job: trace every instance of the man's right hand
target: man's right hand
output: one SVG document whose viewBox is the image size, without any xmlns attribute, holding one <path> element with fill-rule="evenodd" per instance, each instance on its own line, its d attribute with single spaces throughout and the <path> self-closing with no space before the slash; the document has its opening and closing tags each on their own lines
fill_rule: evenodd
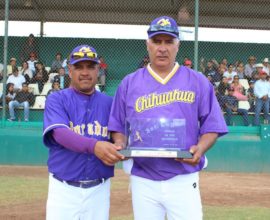
<svg viewBox="0 0 270 220">
<path fill-rule="evenodd" d="M 117 151 L 122 149 L 122 147 L 121 146 L 117 146 L 111 143 L 104 141 L 98 141 L 95 146 L 94 149 L 94 153 L 103 163 L 107 165 L 112 166 L 116 163 L 120 161 L 125 159 L 126 158 Z"/>
</svg>

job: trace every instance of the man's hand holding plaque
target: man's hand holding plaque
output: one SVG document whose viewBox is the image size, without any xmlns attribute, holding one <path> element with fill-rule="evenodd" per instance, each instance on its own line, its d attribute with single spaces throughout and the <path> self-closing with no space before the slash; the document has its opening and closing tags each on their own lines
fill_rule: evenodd
<svg viewBox="0 0 270 220">
<path fill-rule="evenodd" d="M 186 133 L 185 120 L 183 119 L 152 118 L 127 118 L 126 123 L 126 128 L 127 146 L 119 152 L 126 157 L 143 157 L 166 158 L 192 158 L 192 154 L 190 153 L 188 149 L 185 149 L 185 139 Z"/>
</svg>

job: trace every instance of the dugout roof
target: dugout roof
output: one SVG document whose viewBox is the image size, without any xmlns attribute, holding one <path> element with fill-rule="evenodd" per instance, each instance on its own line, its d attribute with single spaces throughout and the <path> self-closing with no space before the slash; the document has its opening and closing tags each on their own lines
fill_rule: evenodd
<svg viewBox="0 0 270 220">
<path fill-rule="evenodd" d="M 9 20 L 52 22 L 69 22 L 92 23 L 130 24 L 148 24 L 154 18 L 163 15 L 168 15 L 178 20 L 179 25 L 186 26 L 194 26 L 194 21 L 195 1 L 189 0 L 10 0 Z M 270 0 L 200 0 L 200 12 L 199 27 L 228 27 L 233 28 L 270 29 L 270 15 L 269 10 Z M 5 1 L 0 1 L 0 20 L 5 20 Z"/>
</svg>

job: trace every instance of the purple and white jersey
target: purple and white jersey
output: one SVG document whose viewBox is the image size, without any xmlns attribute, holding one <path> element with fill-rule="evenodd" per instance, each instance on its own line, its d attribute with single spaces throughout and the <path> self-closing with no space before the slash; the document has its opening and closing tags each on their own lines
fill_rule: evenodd
<svg viewBox="0 0 270 220">
<path fill-rule="evenodd" d="M 205 76 L 183 66 L 180 67 L 177 62 L 170 74 L 164 79 L 161 78 L 151 69 L 150 65 L 126 76 L 120 84 L 113 102 L 112 108 L 109 121 L 109 131 L 115 131 L 125 134 L 125 122 L 126 118 L 159 118 L 184 119 L 186 126 L 185 149 L 189 149 L 193 145 L 197 144 L 200 136 L 207 133 L 218 133 L 220 137 L 228 132 L 221 110 L 216 98 L 213 87 L 209 82 Z M 203 168 L 205 161 L 205 157 L 203 157 L 199 165 L 194 167 L 185 163 L 181 163 L 169 158 L 134 158 L 134 162 L 131 173 L 135 175 L 154 180 L 166 180 L 180 174 L 185 174 L 198 171 Z"/>
<path fill-rule="evenodd" d="M 112 102 L 112 98 L 100 92 L 96 91 L 91 95 L 86 95 L 78 92 L 72 88 L 68 88 L 51 94 L 47 97 L 44 114 L 44 125 L 43 142 L 49 149 L 48 168 L 51 173 L 64 180 L 70 180 L 74 181 L 95 179 L 100 178 L 108 178 L 113 176 L 113 166 L 107 166 L 93 154 L 87 153 L 79 153 L 68 149 L 58 144 L 52 136 L 52 130 L 56 128 L 66 128 L 70 129 L 77 134 L 103 141 L 109 141 L 108 122 Z"/>
</svg>

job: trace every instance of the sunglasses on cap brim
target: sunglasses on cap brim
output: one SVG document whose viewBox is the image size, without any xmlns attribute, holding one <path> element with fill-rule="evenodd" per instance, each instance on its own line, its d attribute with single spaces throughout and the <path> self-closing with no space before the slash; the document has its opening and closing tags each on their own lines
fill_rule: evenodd
<svg viewBox="0 0 270 220">
<path fill-rule="evenodd" d="M 178 28 L 170 26 L 165 26 L 155 25 L 151 25 L 148 30 L 148 32 L 163 31 L 174 33 L 177 35 L 179 34 Z"/>
<path fill-rule="evenodd" d="M 77 60 L 83 58 L 88 58 L 93 59 L 97 58 L 97 53 L 91 52 L 76 52 L 72 54 L 71 58 L 75 60 Z"/>
</svg>

